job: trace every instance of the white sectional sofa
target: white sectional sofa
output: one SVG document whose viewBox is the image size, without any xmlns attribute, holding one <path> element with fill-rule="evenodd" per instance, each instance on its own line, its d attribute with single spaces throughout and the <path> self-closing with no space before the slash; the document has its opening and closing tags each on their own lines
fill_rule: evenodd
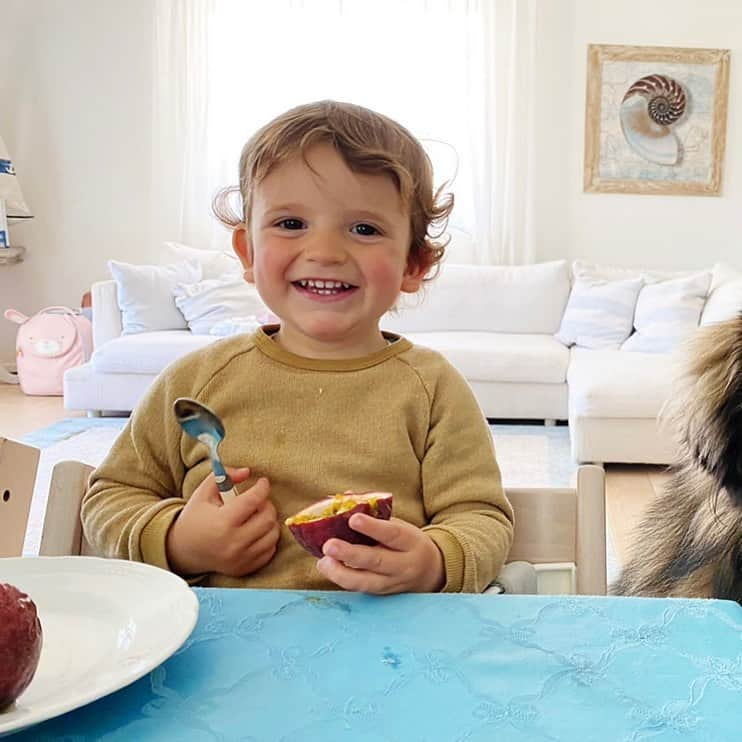
<svg viewBox="0 0 742 742">
<path fill-rule="evenodd" d="M 385 317 L 382 326 L 442 352 L 468 379 L 485 415 L 490 419 L 568 420 L 573 456 L 577 462 L 613 462 L 667 464 L 672 460 L 674 448 L 668 432 L 658 422 L 658 415 L 670 392 L 675 360 L 673 353 L 639 352 L 616 348 L 569 347 L 556 336 L 572 308 L 571 293 L 576 275 L 584 275 L 586 265 L 555 262 L 509 267 L 448 264 L 422 294 Z M 216 334 L 197 334 L 186 328 L 124 334 L 119 300 L 121 288 L 112 280 L 95 283 L 92 289 L 95 351 L 90 362 L 66 372 L 64 389 L 65 407 L 95 413 L 102 411 L 130 411 L 159 372 L 172 360 L 218 339 Z M 742 274 L 722 265 L 708 274 L 708 299 L 701 322 L 731 317 L 742 304 Z M 645 274 L 649 282 L 674 278 Z"/>
</svg>

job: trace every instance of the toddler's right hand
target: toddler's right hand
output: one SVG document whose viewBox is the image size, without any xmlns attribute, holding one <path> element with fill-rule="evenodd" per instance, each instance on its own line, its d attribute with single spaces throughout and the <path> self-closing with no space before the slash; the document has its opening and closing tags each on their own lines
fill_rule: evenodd
<svg viewBox="0 0 742 742">
<path fill-rule="evenodd" d="M 275 553 L 280 534 L 276 509 L 269 499 L 270 483 L 264 476 L 243 493 L 223 503 L 213 475 L 211 473 L 196 489 L 169 530 L 166 542 L 167 557 L 172 570 L 181 575 L 190 575 L 212 572 L 238 577 L 254 572 L 268 563 Z M 227 467 L 227 471 L 235 484 L 247 479 L 250 472 L 248 468 L 235 469 Z"/>
</svg>

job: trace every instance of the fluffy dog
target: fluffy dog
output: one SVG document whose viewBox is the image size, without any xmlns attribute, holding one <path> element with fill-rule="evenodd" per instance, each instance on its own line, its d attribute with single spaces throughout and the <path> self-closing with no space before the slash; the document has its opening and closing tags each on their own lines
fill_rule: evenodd
<svg viewBox="0 0 742 742">
<path fill-rule="evenodd" d="M 742 604 L 742 317 L 700 329 L 692 338 L 672 397 L 663 413 L 672 424 L 679 446 L 677 461 L 671 468 L 672 475 L 661 494 L 650 504 L 636 530 L 628 561 L 618 579 L 611 587 L 611 593 L 621 595 L 704 597 L 731 599 Z"/>
</svg>

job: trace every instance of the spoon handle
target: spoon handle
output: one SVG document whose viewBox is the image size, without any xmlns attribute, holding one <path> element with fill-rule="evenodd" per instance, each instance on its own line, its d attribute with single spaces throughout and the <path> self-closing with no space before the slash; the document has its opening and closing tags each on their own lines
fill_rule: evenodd
<svg viewBox="0 0 742 742">
<path fill-rule="evenodd" d="M 218 488 L 223 500 L 226 501 L 235 497 L 236 493 L 232 480 L 227 474 L 224 478 L 216 477 L 216 480 Z"/>
<path fill-rule="evenodd" d="M 218 458 L 212 458 L 212 467 L 214 472 L 217 485 L 223 501 L 229 500 L 236 496 L 236 493 L 233 482 L 225 470 L 221 462 Z"/>
</svg>

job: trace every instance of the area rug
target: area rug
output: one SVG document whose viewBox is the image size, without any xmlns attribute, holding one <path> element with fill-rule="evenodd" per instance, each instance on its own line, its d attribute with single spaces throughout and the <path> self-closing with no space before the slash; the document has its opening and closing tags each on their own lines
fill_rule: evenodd
<svg viewBox="0 0 742 742">
<path fill-rule="evenodd" d="M 25 436 L 22 441 L 42 449 L 24 546 L 24 555 L 37 555 L 52 469 L 57 462 L 65 460 L 77 460 L 94 466 L 100 464 L 129 418 L 114 417 L 94 418 L 79 417 L 66 419 Z M 520 425 L 491 425 L 497 458 L 505 487 L 562 487 L 575 486 L 577 466 L 571 458 L 568 427 L 563 426 Z M 609 529 L 607 529 L 607 556 L 609 581 L 617 574 L 618 567 Z"/>
</svg>

